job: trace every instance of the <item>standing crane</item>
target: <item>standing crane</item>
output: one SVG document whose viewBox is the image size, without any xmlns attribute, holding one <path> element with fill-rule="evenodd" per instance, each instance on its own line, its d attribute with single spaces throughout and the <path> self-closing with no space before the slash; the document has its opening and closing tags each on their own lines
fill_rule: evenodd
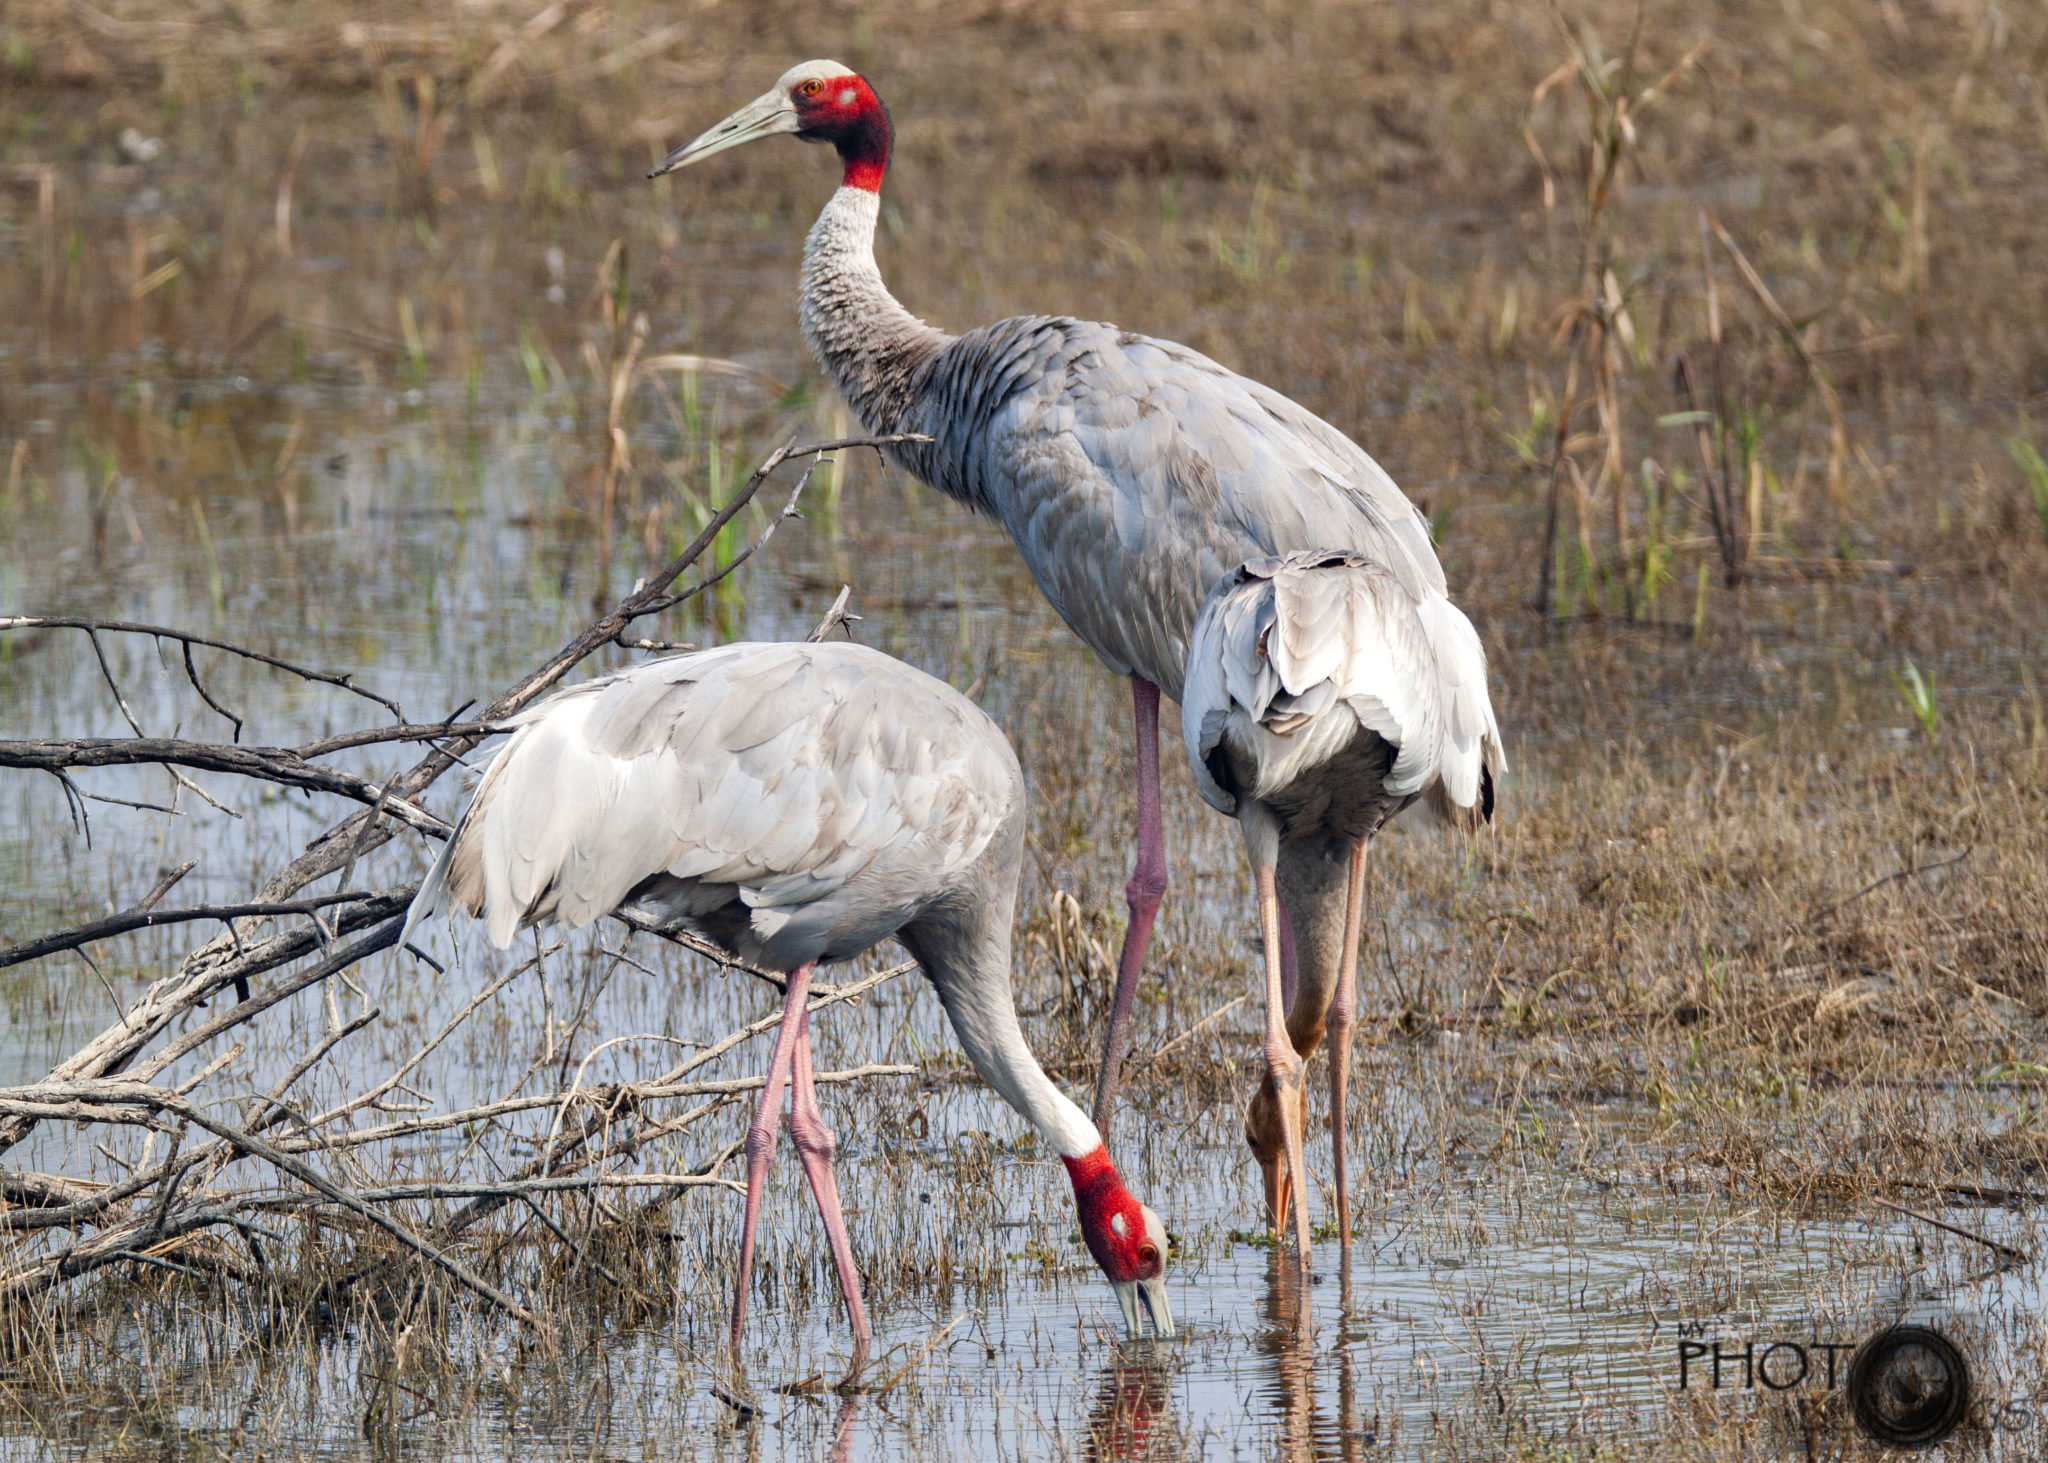
<svg viewBox="0 0 2048 1463">
<path fill-rule="evenodd" d="M 822 367 L 871 432 L 923 434 L 886 449 L 905 471 L 1006 527 L 1050 605 L 1113 672 L 1131 678 L 1136 742 L 1138 853 L 1126 891 L 1129 914 L 1093 1110 L 1098 1129 L 1108 1131 L 1128 1035 L 1132 1001 L 1167 879 L 1159 796 L 1158 711 L 1161 694 L 1180 701 L 1189 636 L 1207 588 L 1246 560 L 1300 550 L 1337 548 L 1366 555 L 1418 602 L 1446 591 L 1426 522 L 1379 465 L 1349 438 L 1295 402 L 1183 346 L 1064 316 L 1017 316 L 955 336 L 930 327 L 904 308 L 881 281 L 872 246 L 893 135 L 889 114 L 868 82 L 843 64 L 819 59 L 793 67 L 764 95 L 666 157 L 654 177 L 768 136 L 787 135 L 836 147 L 844 176 L 807 237 L 800 287 L 800 325 Z M 1288 865 L 1302 850 L 1282 842 L 1283 935 L 1294 915 Z"/>
<path fill-rule="evenodd" d="M 1344 1125 L 1367 848 L 1385 822 L 1419 800 L 1442 821 L 1470 829 L 1492 817 L 1496 779 L 1504 770 L 1499 731 L 1487 694 L 1483 648 L 1470 622 L 1442 593 L 1415 598 L 1396 577 L 1361 553 L 1322 550 L 1265 558 L 1242 565 L 1213 586 L 1196 620 L 1187 667 L 1181 724 L 1188 758 L 1203 799 L 1238 820 L 1253 872 L 1264 956 L 1266 1074 L 1247 1115 L 1245 1134 L 1263 1170 L 1269 1216 L 1277 1233 L 1291 1208 L 1301 1263 L 1309 1256 L 1309 1226 L 1302 1158 L 1305 1105 L 1304 1063 L 1327 1030 L 1330 1037 L 1330 1118 L 1340 1245 L 1351 1243 Z M 1294 908 L 1293 933 L 1312 953 L 1289 1000 L 1279 913 L 1283 897 Z"/>
<path fill-rule="evenodd" d="M 554 918 L 573 929 L 626 906 L 664 926 L 690 928 L 740 960 L 787 976 L 783 1017 L 746 1141 L 746 1199 L 730 1340 L 738 1355 L 760 1209 L 785 1083 L 791 1083 L 791 1131 L 825 1228 L 850 1322 L 863 1352 L 871 1334 L 833 1172 L 834 1139 L 816 1102 L 805 996 L 816 965 L 849 960 L 894 936 L 922 966 L 975 1070 L 1061 1154 L 1073 1186 L 1083 1238 L 1115 1290 L 1129 1333 L 1139 1335 L 1141 1308 L 1159 1336 L 1174 1333 L 1163 1277 L 1169 1247 L 1161 1221 L 1125 1189 L 1093 1123 L 1046 1076 L 1021 1033 L 1010 985 L 1011 929 L 1026 821 L 1026 792 L 1014 751 L 994 721 L 953 688 L 891 657 L 855 644 L 741 644 L 653 661 L 563 691 L 521 715 L 413 901 L 401 944 L 418 922 L 456 906 L 481 919 L 491 943 L 506 949 L 521 928 Z"/>
</svg>

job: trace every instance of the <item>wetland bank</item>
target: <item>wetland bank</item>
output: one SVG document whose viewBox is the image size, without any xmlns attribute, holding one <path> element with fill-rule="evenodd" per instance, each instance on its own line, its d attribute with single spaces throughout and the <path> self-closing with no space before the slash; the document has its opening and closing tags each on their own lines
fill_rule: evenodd
<svg viewBox="0 0 2048 1463">
<path fill-rule="evenodd" d="M 683 551 L 775 446 L 855 435 L 795 329 L 795 264 L 831 171 L 810 149 L 761 148 L 649 185 L 645 168 L 806 55 L 841 55 L 898 109 L 880 264 L 907 305 L 947 327 L 1055 309 L 1186 342 L 1320 411 L 1371 450 L 1432 519 L 1453 595 L 1481 630 L 1513 772 L 1485 837 L 1388 836 L 1372 864 L 1354 1136 L 1364 1205 L 1348 1265 L 1323 1235 L 1306 1286 L 1268 1249 L 1239 1119 L 1257 1067 L 1256 939 L 1236 836 L 1166 758 L 1169 889 L 1141 998 L 1117 1160 L 1175 1234 L 1177 1343 L 1129 1345 L 1070 1224 L 1062 1173 L 961 1064 L 934 999 L 900 976 L 817 1018 L 821 1066 L 867 1074 L 825 1092 L 879 1344 L 866 1392 L 833 1392 L 848 1350 L 828 1263 L 791 1170 L 772 1183 L 747 1361 L 759 1411 L 743 1417 L 713 1386 L 739 1204 L 719 1186 L 623 1187 L 630 1177 L 717 1178 L 746 1119 L 731 1090 L 645 1097 L 631 1110 L 549 1097 L 652 1083 L 775 1007 L 774 991 L 617 926 L 499 954 L 444 928 L 420 961 L 380 952 L 180 1058 L 151 1079 L 236 1122 L 331 1039 L 288 1107 L 392 1136 L 307 1150 L 314 1175 L 351 1193 L 416 1186 L 379 1207 L 537 1317 L 519 1324 L 358 1216 L 248 1157 L 148 1191 L 137 1213 L 262 1188 L 275 1202 L 51 1284 L 35 1277 L 104 1230 L 24 1222 L 207 1141 L 200 1130 L 44 1120 L 7 1151 L 6 1234 L 0 1452 L 17 1457 L 1875 1457 L 1822 1386 L 1680 1388 L 1680 1342 L 1829 1344 L 1910 1315 L 1967 1338 L 1985 1404 L 1942 1455 L 2037 1458 L 2048 1443 L 2040 1279 L 2048 867 L 2048 313 L 2033 222 L 2048 205 L 2048 18 L 1970 1 L 1630 7 L 1240 5 L 819 7 L 160 5 L 12 5 L 0 19 L 0 613 L 159 624 L 337 672 L 425 723 L 488 704 Z M 1069 1092 L 1090 1084 L 1129 869 L 1125 691 L 1057 623 L 999 532 L 853 450 L 776 474 L 684 575 L 719 584 L 610 638 L 572 679 L 670 644 L 802 637 L 850 585 L 851 634 L 968 689 L 1015 741 L 1034 797 L 1015 977 L 1032 1043 Z M 69 772 L 79 792 L 176 807 L 176 815 L 79 800 L 45 772 L 0 773 L 0 937 L 18 944 L 129 908 L 188 860 L 164 907 L 244 903 L 353 807 L 339 796 L 214 773 L 139 766 Z M 0 631 L 0 738 L 199 738 L 289 748 L 393 719 L 348 689 L 138 634 L 71 630 Z M 0 1083 L 17 1095 L 85 1046 L 222 927 L 150 928 L 1 970 Z M 618 1187 L 528 1194 L 468 1220 L 451 1184 L 502 1185 L 588 1116 Z M 432 846 L 400 831 L 298 896 L 402 887 Z M 419 763 L 418 745 L 373 741 L 316 760 L 376 785 Z M 669 1086 L 751 1077 L 754 1041 Z M 231 1011 L 232 994 L 181 1015 L 170 1042 Z M 533 1105 L 440 1129 L 437 1118 L 516 1098 Z M 325 932 L 253 991 L 317 965 Z M 452 772 L 422 799 L 441 818 L 460 807 Z M 1328 1176 L 1316 1083 L 1309 1164 Z"/>
</svg>

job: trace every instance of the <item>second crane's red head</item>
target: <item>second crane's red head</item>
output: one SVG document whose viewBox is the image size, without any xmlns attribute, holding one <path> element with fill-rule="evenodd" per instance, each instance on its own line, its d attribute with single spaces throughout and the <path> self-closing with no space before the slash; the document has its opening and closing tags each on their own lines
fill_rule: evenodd
<svg viewBox="0 0 2048 1463">
<path fill-rule="evenodd" d="M 1140 1308 L 1149 1316 L 1156 1335 L 1173 1336 L 1174 1327 L 1163 1278 L 1169 1253 L 1168 1238 L 1159 1217 L 1128 1192 L 1104 1148 L 1099 1145 L 1085 1156 L 1062 1158 L 1073 1184 L 1082 1233 L 1088 1249 L 1114 1288 L 1130 1335 L 1141 1335 Z"/>
<path fill-rule="evenodd" d="M 791 134 L 803 140 L 833 143 L 845 164 L 844 185 L 878 192 L 889 159 L 893 137 L 889 113 L 864 78 L 840 63 L 818 59 L 788 70 L 771 90 L 671 154 L 649 176 L 658 176 L 759 138 Z"/>
</svg>

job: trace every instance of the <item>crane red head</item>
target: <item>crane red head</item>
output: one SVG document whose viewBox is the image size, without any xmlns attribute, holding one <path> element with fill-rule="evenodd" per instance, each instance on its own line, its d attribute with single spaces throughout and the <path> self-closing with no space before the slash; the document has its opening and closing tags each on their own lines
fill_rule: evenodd
<svg viewBox="0 0 2048 1463">
<path fill-rule="evenodd" d="M 845 164 L 844 185 L 878 192 L 889 158 L 893 136 L 889 114 L 866 80 L 841 63 L 817 59 L 792 68 L 768 92 L 671 154 L 649 176 L 658 176 L 751 141 L 775 135 L 793 135 L 802 140 L 834 144 Z"/>
<path fill-rule="evenodd" d="M 1149 1317 L 1156 1335 L 1167 1337 L 1175 1333 L 1164 1282 L 1164 1273 L 1169 1251 L 1166 1230 L 1156 1214 L 1132 1196 L 1122 1182 L 1104 1148 L 1099 1145 L 1083 1157 L 1063 1157 L 1073 1185 L 1083 1236 L 1089 1250 L 1115 1289 L 1129 1335 L 1141 1335 L 1140 1306 Z"/>
</svg>

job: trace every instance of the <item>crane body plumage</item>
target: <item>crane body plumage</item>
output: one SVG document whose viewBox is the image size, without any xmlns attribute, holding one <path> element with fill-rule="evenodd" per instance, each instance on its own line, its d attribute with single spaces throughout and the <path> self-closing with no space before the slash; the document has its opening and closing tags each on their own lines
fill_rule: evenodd
<svg viewBox="0 0 2048 1463">
<path fill-rule="evenodd" d="M 1379 464 L 1351 439 L 1297 403 L 1184 346 L 1068 316 L 1014 316 L 954 337 L 917 320 L 889 291 L 874 260 L 879 174 L 864 172 L 835 191 L 808 236 L 800 285 L 800 325 L 822 368 L 872 432 L 922 437 L 886 449 L 908 473 L 1004 527 L 1050 606 L 1112 671 L 1132 678 L 1137 733 L 1139 852 L 1127 893 L 1130 915 L 1108 1022 L 1093 1119 L 1107 1133 L 1147 941 L 1167 880 L 1158 789 L 1157 704 L 1160 694 L 1181 702 L 1194 620 L 1209 586 L 1246 561 L 1297 551 L 1339 548 L 1364 554 L 1418 603 L 1449 603 L 1427 523 Z M 1282 889 L 1292 914 L 1295 880 Z"/>
<path fill-rule="evenodd" d="M 879 195 L 845 185 L 829 201 L 807 242 L 800 294 L 800 324 L 823 369 L 871 432 L 928 436 L 886 448 L 907 472 L 1004 527 L 1054 611 L 1117 674 L 1140 676 L 1178 702 L 1194 618 L 1210 585 L 1246 560 L 1300 550 L 1339 547 L 1365 553 L 1418 597 L 1446 589 L 1425 520 L 1377 463 L 1350 439 L 1294 402 L 1182 345 L 1060 315 L 1013 317 L 955 336 L 927 327 L 900 304 L 882 282 L 872 251 Z"/>
<path fill-rule="evenodd" d="M 1468 825 L 1491 816 L 1494 780 L 1504 769 L 1500 733 L 1486 692 L 1484 651 L 1468 619 L 1439 592 L 1416 597 L 1366 555 L 1324 551 L 1253 560 L 1218 580 L 1206 598 L 1191 652 L 1181 720 L 1188 759 L 1204 800 L 1234 817 L 1248 799 L 1272 809 L 1283 839 L 1328 835 L 1356 843 L 1421 797 L 1444 820 Z"/>
<path fill-rule="evenodd" d="M 514 734 L 482 778 L 455 839 L 419 895 L 416 918 L 452 902 L 483 919 L 491 941 L 503 948 L 523 926 L 552 918 L 574 929 L 625 905 L 657 923 L 686 925 L 748 962 L 779 970 L 852 958 L 949 896 L 1001 831 L 1023 817 L 1024 789 L 1013 751 L 986 714 L 937 680 L 865 647 L 739 644 L 654 662 L 571 688 L 513 719 Z"/>
<path fill-rule="evenodd" d="M 850 959 L 894 936 L 922 966 L 975 1070 L 1066 1160 L 1088 1240 L 1134 1330 L 1141 1305 L 1162 1334 L 1172 1329 L 1163 1287 L 1164 1232 L 1155 1215 L 1128 1196 L 1089 1118 L 1047 1077 L 1030 1050 L 1017 1017 L 1010 979 L 1011 930 L 1027 812 L 1025 784 L 1013 750 L 993 720 L 953 688 L 884 654 L 851 644 L 740 644 L 640 664 L 561 692 L 519 715 L 415 899 L 402 940 L 423 920 L 456 907 L 480 919 L 492 943 L 507 948 L 520 930 L 550 919 L 577 928 L 619 908 L 705 936 L 737 958 L 789 976 L 784 1025 L 748 1142 L 749 1204 L 732 1328 L 738 1344 L 755 1226 L 783 1075 L 794 1078 L 792 1129 L 819 1202 L 857 1336 L 868 1330 L 830 1167 L 832 1143 L 811 1093 L 805 990 L 815 965 Z"/>
</svg>

